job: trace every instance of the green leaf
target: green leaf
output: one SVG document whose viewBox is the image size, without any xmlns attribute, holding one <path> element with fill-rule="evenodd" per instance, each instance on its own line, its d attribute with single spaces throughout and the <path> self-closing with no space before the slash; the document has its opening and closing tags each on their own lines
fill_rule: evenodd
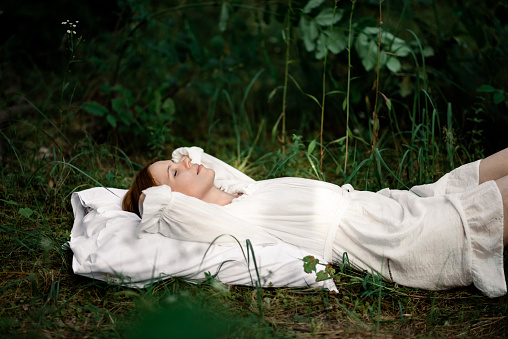
<svg viewBox="0 0 508 339">
<path fill-rule="evenodd" d="M 362 34 L 374 36 L 375 35 L 377 39 L 377 37 L 379 33 L 379 27 L 371 26 L 373 27 L 365 27 L 362 32 Z"/>
<path fill-rule="evenodd" d="M 497 104 L 498 104 L 504 101 L 505 100 L 505 96 L 503 92 L 499 91 L 498 91 L 494 93 L 494 103 Z"/>
<path fill-rule="evenodd" d="M 331 278 L 335 274 L 335 270 L 332 266 L 328 264 L 329 265 L 326 265 L 325 271 Z"/>
<path fill-rule="evenodd" d="M 495 92 L 496 90 L 495 88 L 490 85 L 484 85 L 480 86 L 477 90 L 477 92 Z"/>
<path fill-rule="evenodd" d="M 401 64 L 399 60 L 395 57 L 391 56 L 389 56 L 386 65 L 389 70 L 393 73 L 397 73 L 400 72 L 401 68 Z"/>
<path fill-rule="evenodd" d="M 309 155 L 310 153 L 311 155 L 314 150 L 316 145 L 316 140 L 312 140 L 308 147 L 307 153 L 308 151 Z"/>
<path fill-rule="evenodd" d="M 326 54 L 327 50 L 326 45 L 326 36 L 322 33 L 317 40 L 316 46 L 316 50 L 315 55 L 316 59 L 320 60 L 324 58 Z"/>
<path fill-rule="evenodd" d="M 362 61 L 362 64 L 367 71 L 374 69 L 378 63 L 378 51 L 379 31 L 379 27 L 365 27 L 360 33 L 355 41 L 355 48 Z M 411 49 L 404 40 L 397 38 L 392 34 L 388 32 L 382 32 L 381 38 L 384 51 L 389 50 L 398 56 L 403 57 L 408 55 L 411 53 Z M 386 64 L 391 72 L 395 73 L 401 71 L 401 64 L 398 59 L 385 53 L 381 53 L 379 57 L 379 65 L 381 69 Z"/>
<path fill-rule="evenodd" d="M 363 65 L 366 71 L 372 70 L 377 63 L 377 45 L 372 35 L 372 27 L 366 27 L 358 36 L 355 42 L 355 48 L 358 54 L 362 61 L 362 65 Z"/>
<path fill-rule="evenodd" d="M 270 102 L 278 90 L 283 89 L 283 87 L 281 86 L 277 86 L 279 87 L 275 87 L 269 94 L 268 98 L 268 102 Z"/>
<path fill-rule="evenodd" d="M 84 103 L 81 106 L 84 110 L 91 114 L 98 116 L 104 116 L 108 114 L 109 113 L 107 108 L 98 103 L 94 101 L 90 102 Z"/>
<path fill-rule="evenodd" d="M 135 100 L 133 96 L 132 97 L 132 92 L 131 90 L 125 89 L 122 94 L 123 99 L 125 107 L 131 107 L 134 103 Z"/>
<path fill-rule="evenodd" d="M 301 88 L 297 81 L 290 75 L 289 76 L 289 77 L 293 82 L 300 92 L 308 97 L 318 104 L 319 107 L 321 107 L 321 103 L 318 101 L 316 97 L 310 94 L 304 92 Z"/>
<path fill-rule="evenodd" d="M 339 94 L 347 94 L 347 92 L 346 91 L 332 90 L 334 91 L 330 91 L 326 93 L 326 95 Z"/>
<path fill-rule="evenodd" d="M 28 218 L 35 212 L 32 209 L 28 208 L 20 208 L 18 212 L 23 216 L 27 218 Z"/>
<path fill-rule="evenodd" d="M 121 94 L 123 91 L 124 90 L 122 85 L 118 84 L 120 85 L 116 85 L 112 87 L 111 86 L 111 90 Z"/>
<path fill-rule="evenodd" d="M 309 53 L 315 49 L 315 38 L 311 38 L 311 25 L 309 20 L 304 16 L 302 16 L 299 24 L 300 30 L 302 34 L 302 38 L 306 49 Z M 315 27 L 315 22 L 314 25 Z"/>
<path fill-rule="evenodd" d="M 112 108 L 114 111 L 120 114 L 124 111 L 123 99 L 121 98 L 115 98 L 111 100 Z"/>
<path fill-rule="evenodd" d="M 223 2 L 221 7 L 221 11 L 219 21 L 219 29 L 222 33 L 223 32 L 227 29 L 227 25 L 229 20 L 229 11 L 227 7 L 227 3 L 225 2 Z"/>
<path fill-rule="evenodd" d="M 309 21 L 309 33 L 310 39 L 314 41 L 314 40 L 318 38 L 319 34 L 318 25 L 317 25 L 315 20 L 313 19 Z"/>
<path fill-rule="evenodd" d="M 108 114 L 106 118 L 108 122 L 112 127 L 116 127 L 117 126 L 117 122 L 115 117 L 113 115 L 109 114 Z"/>
<path fill-rule="evenodd" d="M 382 42 L 385 44 L 391 43 L 390 47 L 390 51 L 397 55 L 401 57 L 405 57 L 411 53 L 411 49 L 404 40 L 394 37 L 394 38 L 387 42 Z M 383 33 L 386 34 L 388 33 Z"/>
<path fill-rule="evenodd" d="M 19 205 L 17 202 L 9 200 L 0 199 L 0 201 L 1 201 L 8 204 L 13 205 Z"/>
<path fill-rule="evenodd" d="M 310 0 L 305 6 L 303 9 L 303 12 L 308 14 L 309 13 L 313 10 L 312 9 L 319 7 L 324 1 L 325 0 Z"/>
<path fill-rule="evenodd" d="M 316 273 L 316 282 L 326 280 L 332 278 L 324 271 L 322 270 Z"/>
<path fill-rule="evenodd" d="M 320 261 L 312 256 L 307 256 L 303 258 L 304 266 L 304 271 L 307 273 L 311 273 L 314 271 L 316 271 L 316 267 L 319 262 Z"/>
<path fill-rule="evenodd" d="M 329 51 L 335 54 L 337 54 L 341 52 L 346 49 L 348 40 L 347 41 L 347 36 L 345 35 L 343 30 L 338 28 L 333 28 L 332 30 L 324 32 L 327 38 L 327 47 Z"/>
<path fill-rule="evenodd" d="M 333 8 L 326 8 L 321 11 L 315 18 L 316 23 L 319 25 L 324 26 L 331 26 L 336 23 L 342 18 L 343 12 L 342 10 L 335 10 L 335 13 Z"/>
<path fill-rule="evenodd" d="M 174 102 L 171 98 L 167 98 L 162 105 L 162 108 L 167 115 L 173 116 L 176 112 L 176 107 Z"/>
</svg>

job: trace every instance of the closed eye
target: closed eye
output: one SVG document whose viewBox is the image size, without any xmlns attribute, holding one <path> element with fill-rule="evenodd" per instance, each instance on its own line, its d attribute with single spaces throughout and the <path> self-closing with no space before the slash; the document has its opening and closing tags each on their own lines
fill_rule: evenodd
<svg viewBox="0 0 508 339">
<path fill-rule="evenodd" d="M 174 176 L 176 177 L 178 172 L 176 169 L 174 172 Z"/>
</svg>

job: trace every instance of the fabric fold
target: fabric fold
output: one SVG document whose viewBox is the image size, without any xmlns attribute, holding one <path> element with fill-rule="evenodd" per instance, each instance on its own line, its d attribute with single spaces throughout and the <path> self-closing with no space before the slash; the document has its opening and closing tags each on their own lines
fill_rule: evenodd
<svg viewBox="0 0 508 339">
<path fill-rule="evenodd" d="M 142 207 L 142 218 L 138 228 L 138 236 L 142 237 L 149 233 L 159 233 L 164 234 L 166 233 L 159 221 L 162 217 L 165 208 L 171 204 L 173 195 L 170 187 L 166 185 L 158 186 L 155 189 L 148 189 L 144 191 L 145 197 Z"/>
<path fill-rule="evenodd" d="M 137 237 L 140 219 L 137 215 L 121 210 L 121 202 L 127 190 L 112 190 L 117 194 L 112 196 L 108 190 L 99 187 L 73 193 L 71 200 L 75 219 L 68 244 L 74 255 L 72 266 L 74 273 L 83 276 L 131 287 L 144 287 L 161 280 L 176 276 L 193 281 L 204 281 L 208 274 L 216 275 L 217 279 L 223 283 L 253 286 L 260 285 L 266 287 L 308 287 L 327 288 L 332 291 L 338 291 L 332 280 L 316 282 L 316 274 L 304 273 L 302 259 L 307 254 L 296 247 L 281 243 L 276 246 L 257 246 L 247 247 L 244 243 L 233 246 L 220 246 L 199 242 L 175 240 L 159 234 L 148 234 L 142 238 Z M 252 254 L 255 255 L 257 266 L 253 265 Z M 97 209 L 103 209 L 103 213 L 98 213 Z"/>
<path fill-rule="evenodd" d="M 221 206 L 205 202 L 196 198 L 185 195 L 178 192 L 172 192 L 168 186 L 162 185 L 147 189 L 143 192 L 146 196 L 144 203 L 145 207 L 139 229 L 139 236 L 143 237 L 148 233 L 159 233 L 170 238 L 178 240 L 212 243 L 223 245 L 234 245 L 239 242 L 243 244 L 248 240 L 255 245 L 276 245 L 278 240 L 259 227 L 229 213 Z"/>
<path fill-rule="evenodd" d="M 503 264 L 503 223 L 504 221 L 502 208 L 493 208 L 493 206 L 502 206 L 502 198 L 495 181 L 488 181 L 477 187 L 461 194 L 460 198 L 467 220 L 467 224 L 469 233 L 471 258 L 471 267 L 474 285 L 487 296 L 492 297 L 497 297 L 507 294 L 507 289 Z"/>
</svg>

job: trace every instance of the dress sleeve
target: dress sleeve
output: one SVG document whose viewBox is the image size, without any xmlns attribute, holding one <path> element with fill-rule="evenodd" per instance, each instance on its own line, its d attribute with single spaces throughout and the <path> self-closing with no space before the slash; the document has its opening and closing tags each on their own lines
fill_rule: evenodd
<svg viewBox="0 0 508 339">
<path fill-rule="evenodd" d="M 218 188 L 236 184 L 249 184 L 255 182 L 255 180 L 246 175 L 232 166 L 215 157 L 204 152 L 202 148 L 197 147 L 181 147 L 175 150 L 172 155 L 173 161 L 180 162 L 184 156 L 188 156 L 191 160 L 191 163 L 201 164 L 215 171 L 215 177 L 214 183 Z"/>
<path fill-rule="evenodd" d="M 159 233 L 167 237 L 178 240 L 211 243 L 222 245 L 243 244 L 248 239 L 255 245 L 274 245 L 278 243 L 277 239 L 259 227 L 231 214 L 221 206 L 205 202 L 196 198 L 185 195 L 178 192 L 172 192 L 169 186 L 164 185 L 152 187 L 142 192 L 146 195 L 143 204 L 143 214 L 138 233 L 141 238 L 149 233 Z"/>
</svg>

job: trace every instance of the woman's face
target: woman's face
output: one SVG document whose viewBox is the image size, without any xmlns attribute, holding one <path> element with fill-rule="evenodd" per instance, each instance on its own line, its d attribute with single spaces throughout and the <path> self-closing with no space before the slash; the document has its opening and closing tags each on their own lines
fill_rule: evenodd
<svg viewBox="0 0 508 339">
<path fill-rule="evenodd" d="M 170 160 L 156 162 L 149 166 L 148 170 L 158 185 L 168 185 L 174 191 L 178 192 L 201 199 L 213 188 L 214 178 L 215 174 L 213 170 L 206 168 L 202 165 L 192 164 L 189 158 L 186 158 L 178 164 Z"/>
</svg>

